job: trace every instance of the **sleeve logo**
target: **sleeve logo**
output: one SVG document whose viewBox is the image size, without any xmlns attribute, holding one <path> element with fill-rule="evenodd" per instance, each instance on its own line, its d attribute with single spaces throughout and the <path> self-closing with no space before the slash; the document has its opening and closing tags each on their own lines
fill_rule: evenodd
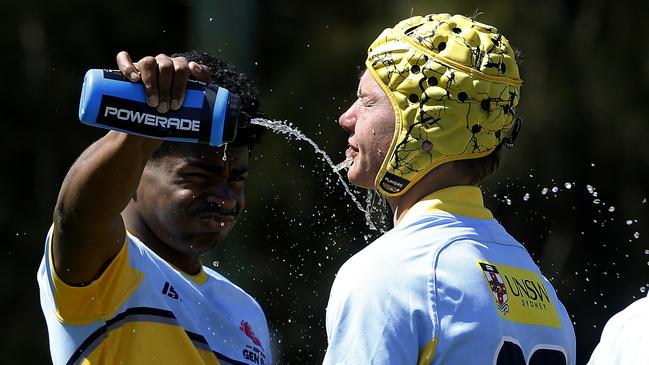
<svg viewBox="0 0 649 365">
<path fill-rule="evenodd" d="M 254 333 L 252 328 L 248 322 L 244 320 L 242 320 L 240 325 L 240 329 L 254 344 L 258 346 L 263 350 L 263 347 L 260 340 L 259 339 Z"/>
<path fill-rule="evenodd" d="M 548 290 L 553 288 L 548 288 L 538 274 L 532 271 L 516 267 L 480 261 L 476 262 L 481 269 L 500 317 L 511 321 L 525 324 L 538 325 L 560 328 L 561 322 Z"/>
<path fill-rule="evenodd" d="M 169 282 L 165 282 L 164 286 L 162 290 L 162 294 L 166 295 L 171 298 L 174 299 L 178 300 L 180 299 L 178 294 L 174 288 Z"/>
<path fill-rule="evenodd" d="M 251 325 L 246 321 L 242 320 L 240 324 L 240 330 L 252 341 L 255 346 L 246 345 L 246 349 L 244 349 L 242 354 L 245 359 L 250 361 L 255 364 L 262 365 L 266 363 L 265 351 L 258 337 L 254 333 Z"/>
</svg>

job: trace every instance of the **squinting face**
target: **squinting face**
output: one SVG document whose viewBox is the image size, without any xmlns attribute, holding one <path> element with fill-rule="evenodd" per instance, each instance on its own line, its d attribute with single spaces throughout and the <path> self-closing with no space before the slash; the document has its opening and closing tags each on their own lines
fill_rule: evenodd
<svg viewBox="0 0 649 365">
<path fill-rule="evenodd" d="M 345 113 L 340 116 L 339 125 L 349 133 L 347 155 L 353 158 L 353 163 L 347 174 L 349 181 L 356 186 L 374 190 L 374 181 L 389 149 L 394 133 L 395 114 L 389 99 L 379 85 L 372 77 L 369 72 L 365 71 L 360 80 L 358 90 L 358 98 Z"/>
<path fill-rule="evenodd" d="M 227 161 L 223 160 L 224 153 L 222 148 L 217 149 L 206 145 L 183 144 L 175 147 L 175 152 L 163 157 L 153 165 L 146 168 L 140 183 L 136 199 L 137 208 L 144 221 L 159 240 L 175 251 L 187 254 L 200 254 L 211 250 L 215 245 L 223 240 L 233 227 L 245 204 L 244 185 L 248 168 L 248 146 L 227 146 Z"/>
</svg>

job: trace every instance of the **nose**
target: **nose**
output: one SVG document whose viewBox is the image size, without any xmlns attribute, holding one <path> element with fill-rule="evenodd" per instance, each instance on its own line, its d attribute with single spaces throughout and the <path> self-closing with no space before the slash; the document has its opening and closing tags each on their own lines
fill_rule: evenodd
<svg viewBox="0 0 649 365">
<path fill-rule="evenodd" d="M 218 207 L 218 209 L 227 212 L 234 211 L 237 205 L 236 194 L 226 181 L 215 185 L 210 188 L 206 195 L 206 202 L 210 204 Z"/>
<path fill-rule="evenodd" d="M 354 132 L 356 121 L 355 106 L 355 102 L 350 108 L 341 115 L 338 120 L 339 124 L 343 129 L 351 134 L 355 133 Z"/>
</svg>

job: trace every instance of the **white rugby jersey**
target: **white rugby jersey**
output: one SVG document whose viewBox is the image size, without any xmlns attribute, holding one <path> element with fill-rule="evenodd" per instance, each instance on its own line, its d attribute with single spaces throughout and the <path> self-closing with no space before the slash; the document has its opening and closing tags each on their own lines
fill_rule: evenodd
<svg viewBox="0 0 649 365">
<path fill-rule="evenodd" d="M 649 357 L 647 354 L 647 347 L 649 344 L 649 298 L 645 297 L 638 300 L 630 305 L 625 309 L 615 315 L 609 320 L 605 326 L 599 343 L 591 356 L 588 365 L 608 365 L 612 364 L 621 365 L 645 365 L 649 364 Z"/>
<path fill-rule="evenodd" d="M 42 309 L 47 323 L 53 364 L 247 364 L 271 364 L 271 351 L 267 324 L 262 310 L 253 298 L 221 275 L 206 267 L 199 274 L 190 276 L 179 271 L 157 255 L 133 235 L 128 234 L 122 249 L 98 279 L 84 287 L 73 287 L 65 284 L 54 271 L 51 256 L 51 229 L 46 242 L 46 250 L 38 274 Z"/>
<path fill-rule="evenodd" d="M 575 365 L 575 333 L 567 312 L 549 282 L 542 275 L 524 247 L 511 237 L 484 206 L 480 189 L 472 186 L 456 186 L 435 192 L 415 204 L 396 227 L 372 243 L 348 260 L 339 271 L 331 290 L 326 321 L 329 346 L 323 362 L 328 365 L 387 364 L 395 365 L 450 364 L 570 364 Z"/>
</svg>

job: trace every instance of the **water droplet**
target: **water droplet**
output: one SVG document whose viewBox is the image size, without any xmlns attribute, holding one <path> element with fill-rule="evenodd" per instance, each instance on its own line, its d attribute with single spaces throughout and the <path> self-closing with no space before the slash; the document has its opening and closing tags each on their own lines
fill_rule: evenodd
<svg viewBox="0 0 649 365">
<path fill-rule="evenodd" d="M 633 221 L 631 220 L 626 220 L 626 225 L 632 225 L 633 223 Z"/>
<path fill-rule="evenodd" d="M 639 239 L 640 235 L 640 233 L 638 232 L 634 232 L 634 233 L 633 235 L 635 239 Z"/>
<path fill-rule="evenodd" d="M 212 263 L 214 267 L 218 267 L 220 263 L 218 262 L 220 261 L 213 261 L 213 263 Z"/>
<path fill-rule="evenodd" d="M 564 185 L 566 189 L 570 189 L 572 188 L 572 184 L 570 182 L 566 182 Z"/>
<path fill-rule="evenodd" d="M 594 199 L 593 202 L 595 204 L 600 204 L 601 200 L 600 202 L 600 199 Z"/>
<path fill-rule="evenodd" d="M 643 286 L 641 287 L 640 288 L 640 292 L 645 293 L 646 289 L 646 288 L 647 287 Z"/>
<path fill-rule="evenodd" d="M 528 201 L 530 197 L 530 194 L 529 193 L 525 193 L 524 197 L 523 195 L 523 200 L 526 201 Z"/>
<path fill-rule="evenodd" d="M 586 187 L 589 193 L 592 194 L 593 194 L 594 190 L 593 186 L 589 185 L 586 186 Z"/>
<path fill-rule="evenodd" d="M 546 195 L 548 191 L 548 188 L 543 188 L 541 192 L 542 195 Z"/>
<path fill-rule="evenodd" d="M 209 19 L 209 22 L 212 22 L 213 20 L 213 19 L 211 16 Z"/>
<path fill-rule="evenodd" d="M 614 212 L 615 211 L 615 207 L 614 206 L 610 206 L 608 210 L 610 212 Z"/>
<path fill-rule="evenodd" d="M 559 188 L 555 186 L 555 187 L 552 188 L 552 192 L 555 193 L 557 193 L 559 189 Z"/>
</svg>

